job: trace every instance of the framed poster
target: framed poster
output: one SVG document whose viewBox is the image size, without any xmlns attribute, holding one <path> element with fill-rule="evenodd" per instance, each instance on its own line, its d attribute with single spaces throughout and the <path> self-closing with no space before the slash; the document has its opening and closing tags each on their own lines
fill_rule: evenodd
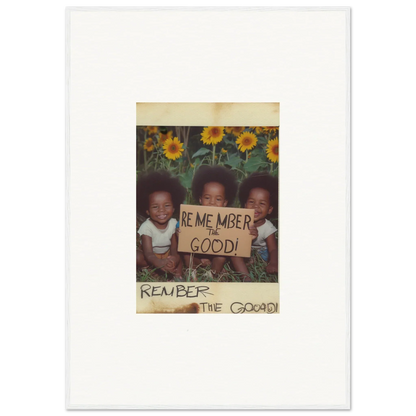
<svg viewBox="0 0 416 416">
<path fill-rule="evenodd" d="M 347 409 L 350 405 L 349 296 L 350 292 L 349 243 L 349 8 L 238 8 L 178 9 L 68 8 L 67 19 L 67 409 L 126 408 L 213 408 L 236 409 L 331 408 Z M 271 223 L 267 235 L 260 239 L 262 225 Z"/>
</svg>

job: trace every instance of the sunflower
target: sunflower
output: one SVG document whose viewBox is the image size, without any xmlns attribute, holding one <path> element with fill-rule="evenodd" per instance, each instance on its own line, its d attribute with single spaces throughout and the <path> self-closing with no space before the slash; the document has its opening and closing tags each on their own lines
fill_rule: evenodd
<svg viewBox="0 0 416 416">
<path fill-rule="evenodd" d="M 182 156 L 183 148 L 182 149 L 183 144 L 179 141 L 177 137 L 172 138 L 174 139 L 167 139 L 164 144 L 163 147 L 165 156 L 169 159 L 174 160 L 178 159 Z"/>
<path fill-rule="evenodd" d="M 245 127 L 226 127 L 225 129 L 228 134 L 235 134 L 233 135 L 237 136 L 244 131 Z"/>
<path fill-rule="evenodd" d="M 224 134 L 224 127 L 206 127 L 201 134 L 202 137 L 201 140 L 205 144 L 211 145 L 215 145 L 220 142 L 222 141 Z"/>
<path fill-rule="evenodd" d="M 249 132 L 244 132 L 240 134 L 241 135 L 237 138 L 236 143 L 239 145 L 238 148 L 241 152 L 244 152 L 251 149 L 256 146 L 257 142 L 257 138 L 253 133 Z"/>
<path fill-rule="evenodd" d="M 156 126 L 148 126 L 147 129 L 149 134 L 156 134 L 158 130 L 158 127 Z"/>
<path fill-rule="evenodd" d="M 260 134 L 264 132 L 263 127 L 255 126 L 250 126 L 249 128 L 253 130 L 253 132 L 257 133 L 255 134 Z"/>
<path fill-rule="evenodd" d="M 221 149 L 221 152 L 224 154 L 228 153 L 227 152 L 227 150 L 225 149 Z"/>
<path fill-rule="evenodd" d="M 163 146 L 167 139 L 172 139 L 173 132 L 171 131 L 169 131 L 165 134 L 160 133 L 159 136 L 158 146 L 161 147 Z"/>
<path fill-rule="evenodd" d="M 279 161 L 279 141 L 276 137 L 276 139 L 268 141 L 267 148 L 266 150 L 268 159 L 273 162 L 276 163 Z"/>
<path fill-rule="evenodd" d="M 265 132 L 268 133 L 273 133 L 278 131 L 279 130 L 279 126 L 267 126 L 269 127 L 264 127 Z"/>
<path fill-rule="evenodd" d="M 153 140 L 150 137 L 149 140 L 148 138 L 144 144 L 144 148 L 149 152 L 151 152 L 154 148 Z"/>
</svg>

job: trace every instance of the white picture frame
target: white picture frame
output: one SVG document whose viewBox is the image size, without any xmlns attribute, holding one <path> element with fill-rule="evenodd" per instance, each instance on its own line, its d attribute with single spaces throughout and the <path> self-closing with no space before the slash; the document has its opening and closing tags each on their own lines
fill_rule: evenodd
<svg viewBox="0 0 416 416">
<path fill-rule="evenodd" d="M 213 8 L 202 9 L 79 8 L 67 8 L 67 121 L 66 126 L 67 148 L 66 379 L 66 405 L 68 409 L 188 409 L 350 409 L 350 15 L 350 8 Z M 279 219 L 280 257 L 280 313 L 276 315 L 200 315 L 148 315 L 135 313 L 134 251 L 135 141 L 136 102 L 280 102 L 280 215 Z"/>
</svg>

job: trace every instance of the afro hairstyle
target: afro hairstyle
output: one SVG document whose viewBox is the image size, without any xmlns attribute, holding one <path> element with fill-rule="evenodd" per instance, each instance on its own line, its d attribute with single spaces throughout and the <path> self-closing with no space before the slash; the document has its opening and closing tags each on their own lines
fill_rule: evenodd
<svg viewBox="0 0 416 416">
<path fill-rule="evenodd" d="M 225 189 L 225 198 L 228 202 L 228 206 L 231 206 L 236 196 L 238 187 L 236 179 L 231 170 L 221 166 L 213 166 L 203 165 L 197 170 L 192 183 L 192 193 L 195 201 L 199 201 L 199 198 L 202 196 L 204 185 L 211 182 L 217 182 L 223 185 Z"/>
<path fill-rule="evenodd" d="M 143 216 L 147 216 L 146 212 L 149 208 L 149 197 L 153 192 L 164 191 L 170 193 L 171 195 L 173 206 L 176 212 L 178 212 L 181 204 L 185 200 L 186 194 L 186 189 L 181 184 L 178 178 L 171 176 L 169 172 L 161 170 L 142 174 L 139 178 L 136 189 L 136 212 Z"/>
<path fill-rule="evenodd" d="M 270 204 L 274 209 L 273 214 L 277 213 L 278 207 L 278 179 L 265 172 L 255 172 L 245 179 L 241 184 L 239 190 L 239 198 L 241 207 L 244 207 L 249 196 L 251 190 L 255 188 L 261 188 L 269 191 L 270 197 Z"/>
</svg>

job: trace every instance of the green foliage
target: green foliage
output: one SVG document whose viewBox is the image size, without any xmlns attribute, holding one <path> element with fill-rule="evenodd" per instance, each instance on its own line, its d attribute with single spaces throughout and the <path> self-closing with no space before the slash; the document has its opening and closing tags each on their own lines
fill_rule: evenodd
<svg viewBox="0 0 416 416">
<path fill-rule="evenodd" d="M 266 151 L 268 142 L 278 136 L 278 131 L 270 134 L 264 132 L 257 134 L 254 128 L 245 127 L 245 131 L 251 131 L 256 135 L 257 143 L 251 151 L 243 152 L 239 151 L 236 143 L 237 137 L 230 133 L 224 135 L 222 140 L 215 147 L 215 153 L 212 145 L 204 145 L 201 141 L 201 133 L 204 127 L 193 128 L 194 133 L 188 138 L 179 135 L 178 139 L 182 144 L 184 150 L 181 157 L 175 160 L 167 159 L 162 146 L 158 144 L 162 132 L 171 132 L 172 138 L 177 136 L 178 127 L 159 127 L 156 133 L 144 126 L 138 126 L 136 130 L 137 140 L 136 146 L 137 154 L 137 162 L 136 171 L 138 175 L 141 171 L 164 169 L 179 177 L 183 186 L 189 189 L 195 170 L 202 165 L 221 165 L 231 168 L 235 173 L 238 181 L 240 182 L 251 173 L 258 171 L 265 171 L 270 173 L 274 176 L 278 176 L 278 163 L 272 163 L 267 157 Z M 152 139 L 153 148 L 150 152 L 143 146 L 148 138 Z"/>
<path fill-rule="evenodd" d="M 244 170 L 249 173 L 252 173 L 263 169 L 260 168 L 267 167 L 269 164 L 267 162 L 263 161 L 261 157 L 252 157 L 245 163 L 244 168 Z"/>
<path fill-rule="evenodd" d="M 233 155 L 229 157 L 229 159 L 224 162 L 224 164 L 231 167 L 232 168 L 236 168 L 240 166 L 243 162 L 243 161 L 238 154 L 233 154 Z"/>
<path fill-rule="evenodd" d="M 184 173 L 182 173 L 178 175 L 180 179 L 181 184 L 186 188 L 190 188 L 192 184 L 193 174 L 194 170 L 193 169 L 189 169 Z"/>
<path fill-rule="evenodd" d="M 202 147 L 200 149 L 193 154 L 192 159 L 196 158 L 196 157 L 205 155 L 212 152 L 210 151 L 212 150 Z"/>
</svg>

